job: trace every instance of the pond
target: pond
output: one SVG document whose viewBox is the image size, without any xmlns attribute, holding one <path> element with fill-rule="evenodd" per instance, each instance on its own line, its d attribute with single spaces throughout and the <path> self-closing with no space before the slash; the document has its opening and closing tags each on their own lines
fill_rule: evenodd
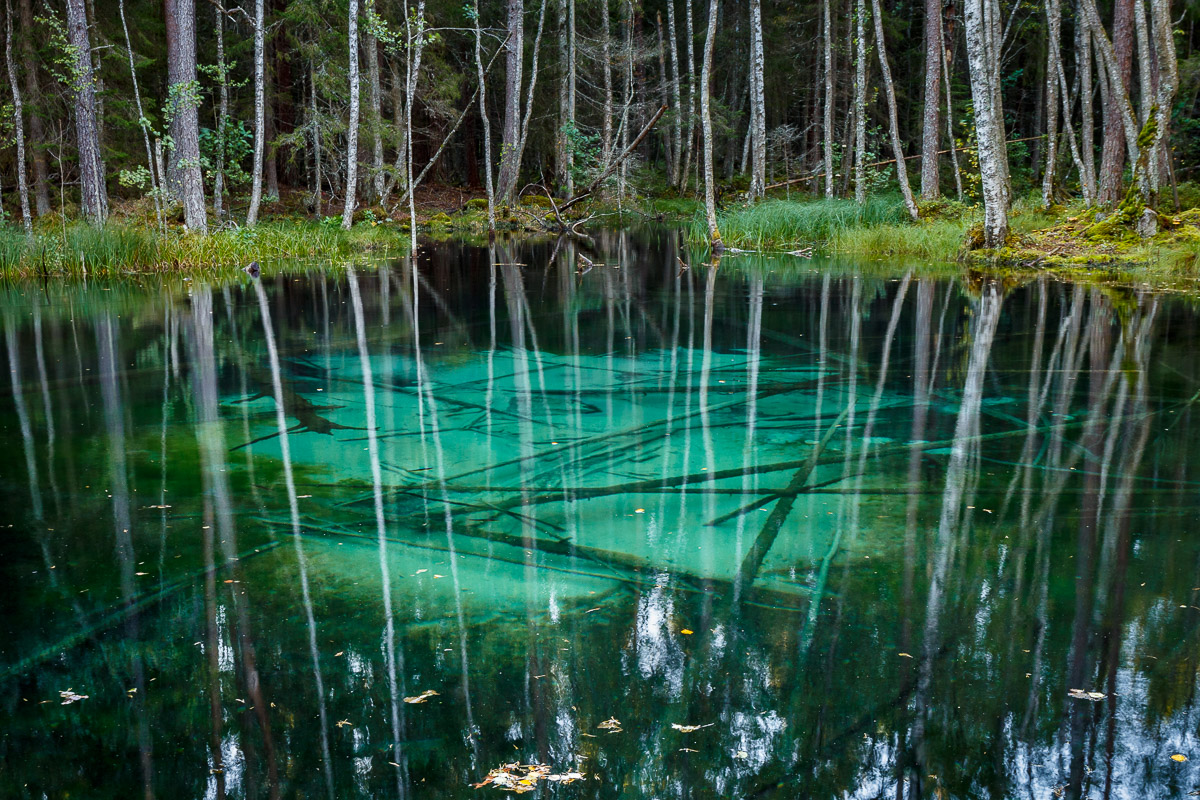
<svg viewBox="0 0 1200 800">
<path fill-rule="evenodd" d="M 9 286 L 0 292 L 7 377 L 0 393 L 0 630 L 0 796 L 16 798 L 471 798 L 517 789 L 560 798 L 1186 797 L 1200 786 L 1196 685 L 1200 658 L 1200 481 L 1188 453 L 1200 432 L 1200 316 L 1192 298 L 1040 280 L 1014 285 L 890 266 L 736 257 L 710 264 L 683 248 L 677 231 L 602 232 L 593 240 L 426 245 L 416 258 L 211 286 L 181 279 Z"/>
</svg>

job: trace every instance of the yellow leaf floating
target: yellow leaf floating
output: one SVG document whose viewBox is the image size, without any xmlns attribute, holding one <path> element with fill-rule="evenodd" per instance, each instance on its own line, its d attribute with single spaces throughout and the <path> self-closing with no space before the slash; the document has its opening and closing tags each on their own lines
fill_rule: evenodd
<svg viewBox="0 0 1200 800">
<path fill-rule="evenodd" d="M 431 697 L 437 696 L 440 694 L 433 690 L 427 690 L 416 696 L 406 697 L 403 698 L 403 702 L 410 704 L 419 704 L 424 703 Z"/>
<path fill-rule="evenodd" d="M 681 629 L 681 634 L 686 635 L 691 635 L 694 633 L 692 630 L 684 628 L 685 629 Z"/>
<path fill-rule="evenodd" d="M 1172 760 L 1180 763 L 1188 761 L 1188 759 L 1185 755 L 1179 754 L 1174 754 L 1170 756 Z"/>
<path fill-rule="evenodd" d="M 558 783 L 570 783 L 584 779 L 584 775 L 576 770 L 557 774 L 551 772 L 551 767 L 544 765 L 525 765 L 518 763 L 510 763 L 491 770 L 481 783 L 471 784 L 476 789 L 490 785 L 496 788 L 519 794 L 534 791 L 539 780 L 546 780 Z"/>
</svg>

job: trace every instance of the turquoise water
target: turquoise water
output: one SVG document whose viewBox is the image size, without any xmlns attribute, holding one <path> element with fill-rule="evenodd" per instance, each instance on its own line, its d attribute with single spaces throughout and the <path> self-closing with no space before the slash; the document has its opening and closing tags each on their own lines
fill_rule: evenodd
<svg viewBox="0 0 1200 800">
<path fill-rule="evenodd" d="M 1186 797 L 1200 785 L 1196 694 L 1200 652 L 1200 483 L 1189 455 L 1200 380 L 1193 299 L 1040 280 L 1016 286 L 881 267 L 787 259 L 701 262 L 669 230 L 601 234 L 594 241 L 427 246 L 417 259 L 211 287 L 195 281 L 10 286 L 0 292 L 7 377 L 0 391 L 0 669 L 0 797 L 458 798 L 499 795 L 497 767 L 516 763 L 549 768 L 514 786 L 547 796 L 661 798 Z"/>
</svg>

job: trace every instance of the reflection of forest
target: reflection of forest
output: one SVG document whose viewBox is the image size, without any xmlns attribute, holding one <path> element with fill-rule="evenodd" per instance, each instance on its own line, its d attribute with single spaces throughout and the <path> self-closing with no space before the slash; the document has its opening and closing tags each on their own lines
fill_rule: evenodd
<svg viewBox="0 0 1200 800">
<path fill-rule="evenodd" d="M 684 797 L 1183 796 L 1194 788 L 1188 754 L 1196 728 L 1196 562 L 1188 455 L 1194 394 L 1193 309 L 1185 301 L 1039 281 L 1019 288 L 843 274 L 776 276 L 781 264 L 690 266 L 671 236 L 603 235 L 580 261 L 575 243 L 470 249 L 447 245 L 376 271 L 186 292 L 86 287 L 8 293 L 1 302 L 11 397 L 0 400 L 0 428 L 13 456 L 0 487 L 12 527 L 2 543 L 6 635 L 0 642 L 7 734 L 0 745 L 3 795 L 314 797 L 466 796 L 491 767 L 519 759 L 595 776 L 559 790 L 594 796 Z M 41 703 L 70 687 L 89 697 L 76 704 Z M 615 716 L 621 732 L 596 728 Z"/>
</svg>

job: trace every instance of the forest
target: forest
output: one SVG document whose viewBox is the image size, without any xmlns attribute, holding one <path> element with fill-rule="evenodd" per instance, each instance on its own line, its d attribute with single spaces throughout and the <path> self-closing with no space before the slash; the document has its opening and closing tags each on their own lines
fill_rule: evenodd
<svg viewBox="0 0 1200 800">
<path fill-rule="evenodd" d="M 472 210 L 489 232 L 505 225 L 572 228 L 589 207 L 692 216 L 700 238 L 720 249 L 723 227 L 741 242 L 747 207 L 765 201 L 788 229 L 805 200 L 857 206 L 859 223 L 881 199 L 893 224 L 955 214 L 973 224 L 966 238 L 990 249 L 1009 244 L 1012 209 L 1086 211 L 1089 237 L 1146 238 L 1178 226 L 1197 231 L 1185 210 L 1200 204 L 1195 167 L 1200 161 L 1200 56 L 1196 54 L 1195 0 L 1050 0 L 1044 4 L 995 0 L 812 0 L 800 1 L 525 0 L 450 2 L 435 0 L 155 0 L 5 0 L 5 83 L 0 171 L 7 236 L 67 235 L 68 220 L 200 233 L 251 229 L 264 219 L 312 220 L 349 230 L 354 222 L 421 221 Z M 800 231 L 781 240 L 804 244 Z"/>
</svg>

